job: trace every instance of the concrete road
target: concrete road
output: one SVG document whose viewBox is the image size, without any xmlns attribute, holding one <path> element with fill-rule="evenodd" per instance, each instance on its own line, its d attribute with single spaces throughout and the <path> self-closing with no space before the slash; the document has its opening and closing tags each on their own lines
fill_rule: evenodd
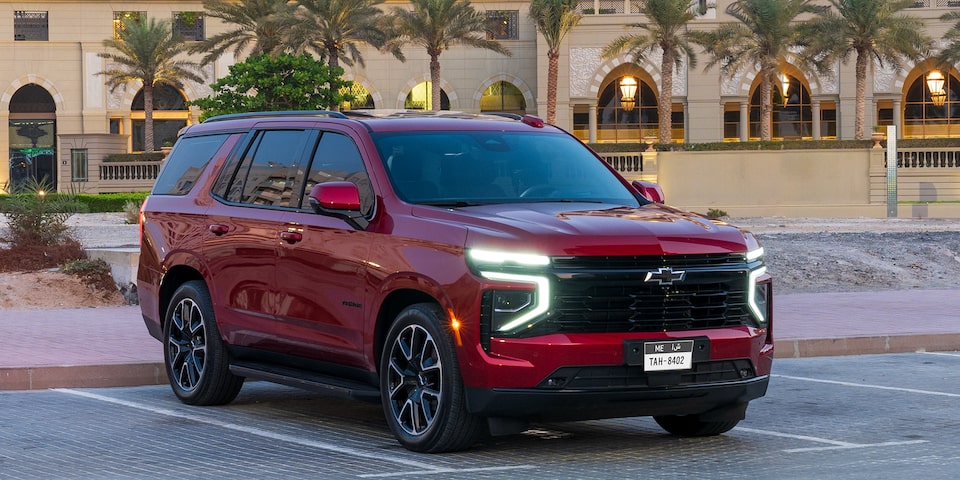
<svg viewBox="0 0 960 480">
<path fill-rule="evenodd" d="M 538 425 L 524 434 L 500 438 L 465 452 L 440 455 L 415 454 L 400 448 L 387 429 L 379 405 L 347 401 L 261 382 L 247 384 L 237 401 L 226 407 L 193 408 L 179 403 L 166 386 L 123 388 L 0 392 L 0 479 L 17 478 L 572 478 L 700 478 L 855 479 L 954 478 L 960 469 L 960 407 L 960 352 L 945 352 L 783 359 L 776 362 L 768 396 L 752 403 L 745 421 L 727 435 L 709 438 L 683 439 L 667 435 L 649 418 Z"/>
</svg>

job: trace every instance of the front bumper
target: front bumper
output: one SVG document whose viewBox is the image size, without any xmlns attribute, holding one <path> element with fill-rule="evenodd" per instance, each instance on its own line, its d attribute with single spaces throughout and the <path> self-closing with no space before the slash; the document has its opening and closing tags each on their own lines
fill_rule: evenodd
<svg viewBox="0 0 960 480">
<path fill-rule="evenodd" d="M 742 405 L 765 394 L 769 381 L 769 375 L 764 375 L 742 380 L 696 385 L 675 385 L 617 388 L 597 390 L 589 389 L 571 390 L 482 388 L 466 387 L 467 407 L 470 412 L 479 416 L 521 418 L 533 421 L 570 421 L 641 416 L 680 415 L 699 414 L 730 407 Z"/>
</svg>

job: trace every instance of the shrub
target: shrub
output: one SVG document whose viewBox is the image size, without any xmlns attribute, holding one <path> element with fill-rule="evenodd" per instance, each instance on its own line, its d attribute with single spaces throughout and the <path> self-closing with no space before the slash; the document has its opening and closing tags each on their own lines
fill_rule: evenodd
<svg viewBox="0 0 960 480">
<path fill-rule="evenodd" d="M 93 289 L 106 292 L 116 291 L 117 287 L 112 275 L 109 265 L 103 259 L 96 259 L 82 258 L 67 263 L 61 266 L 61 270 L 65 273 L 77 276 Z"/>
<path fill-rule="evenodd" d="M 22 245 L 39 245 L 46 246 L 59 244 L 71 240 L 66 222 L 72 214 L 87 211 L 84 205 L 76 201 L 73 195 L 63 194 L 47 194 L 51 186 L 43 182 L 31 181 L 24 188 L 25 192 L 10 196 L 0 207 L 0 212 L 8 218 L 8 242 L 15 246 Z"/>
<path fill-rule="evenodd" d="M 124 205 L 123 211 L 125 218 L 125 223 L 130 224 L 135 224 L 139 223 L 140 210 L 142 206 L 142 201 L 138 202 L 133 200 L 128 200 Z"/>
<path fill-rule="evenodd" d="M 717 219 L 727 217 L 728 213 L 726 211 L 719 209 L 712 208 L 707 211 L 706 216 L 711 219 Z"/>
</svg>

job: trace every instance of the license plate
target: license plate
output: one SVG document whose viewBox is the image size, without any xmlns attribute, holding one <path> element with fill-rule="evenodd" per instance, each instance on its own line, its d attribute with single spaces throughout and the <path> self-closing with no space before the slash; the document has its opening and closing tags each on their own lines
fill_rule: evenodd
<svg viewBox="0 0 960 480">
<path fill-rule="evenodd" d="M 674 341 L 648 342 L 644 343 L 644 348 L 643 361 L 644 371 L 661 371 L 684 370 L 691 369 L 693 362 L 693 354 L 694 340 L 679 340 Z"/>
</svg>

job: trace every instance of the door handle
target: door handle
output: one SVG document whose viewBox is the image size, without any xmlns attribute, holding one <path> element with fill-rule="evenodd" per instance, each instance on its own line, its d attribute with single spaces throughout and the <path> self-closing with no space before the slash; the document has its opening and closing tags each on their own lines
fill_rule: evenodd
<svg viewBox="0 0 960 480">
<path fill-rule="evenodd" d="M 217 236 L 221 236 L 229 232 L 229 226 L 220 224 L 213 224 L 208 227 L 210 232 Z"/>
<path fill-rule="evenodd" d="M 298 232 L 284 231 L 279 234 L 281 239 L 289 244 L 293 244 L 302 241 L 303 237 L 302 233 Z"/>
</svg>

